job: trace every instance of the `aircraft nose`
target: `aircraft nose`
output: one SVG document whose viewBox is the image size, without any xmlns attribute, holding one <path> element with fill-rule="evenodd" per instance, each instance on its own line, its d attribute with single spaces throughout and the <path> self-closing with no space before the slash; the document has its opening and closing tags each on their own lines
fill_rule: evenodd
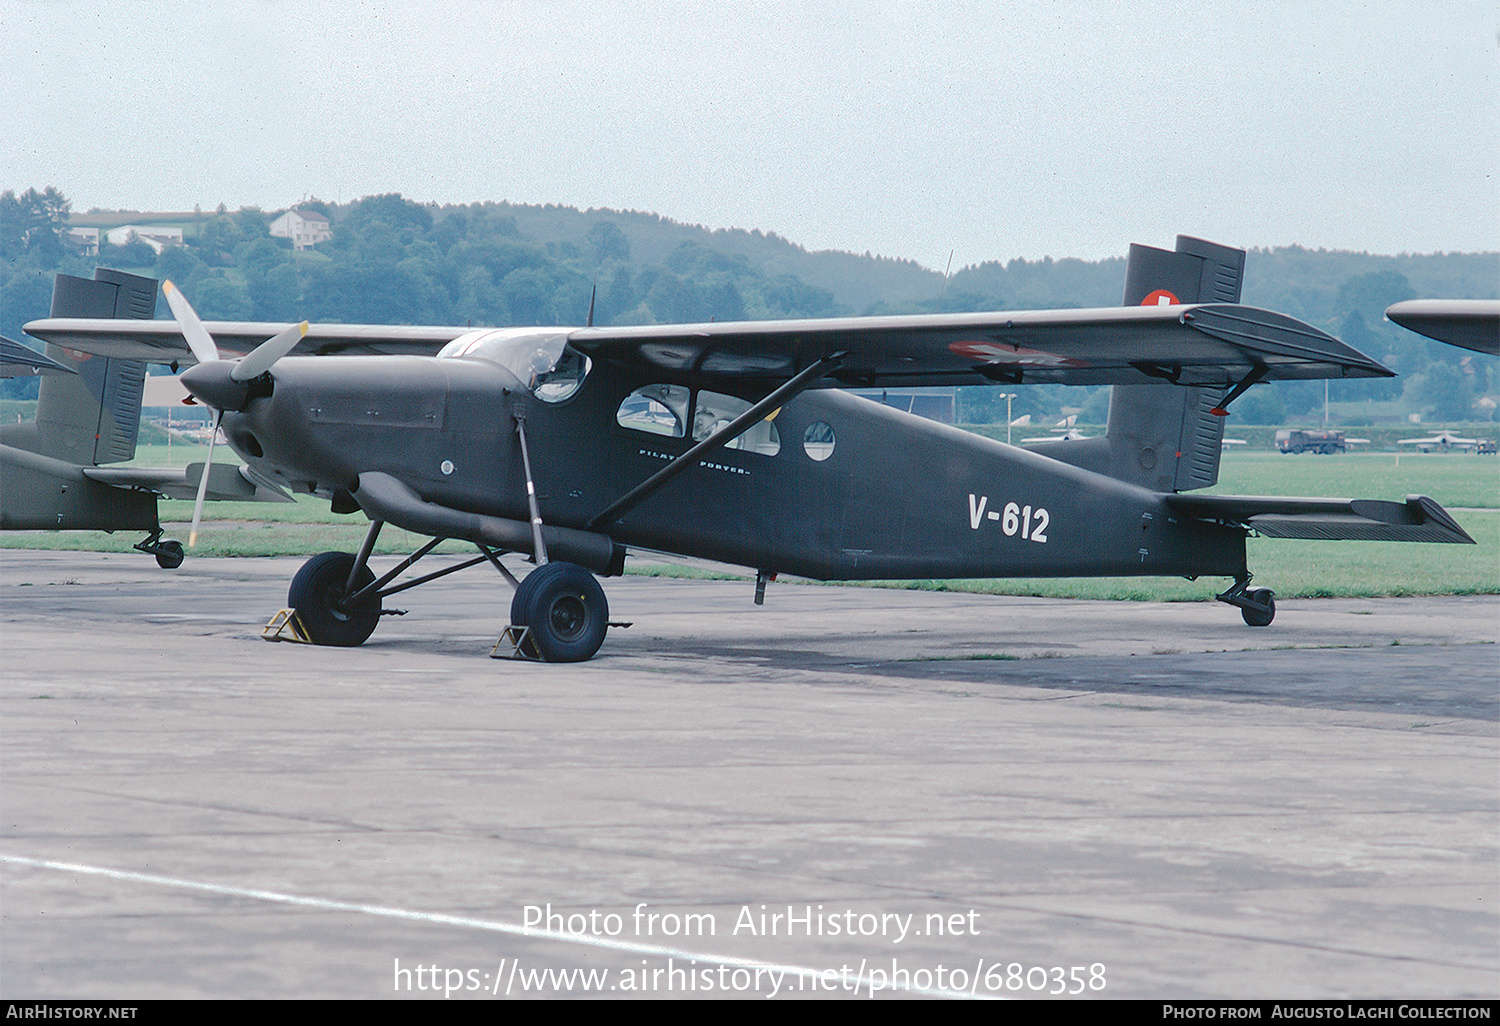
<svg viewBox="0 0 1500 1026">
<path fill-rule="evenodd" d="M 196 398 L 213 408 L 222 411 L 243 411 L 250 397 L 250 382 L 234 380 L 231 375 L 234 363 L 223 360 L 213 360 L 193 366 L 182 373 L 180 379 L 183 386 Z"/>
</svg>

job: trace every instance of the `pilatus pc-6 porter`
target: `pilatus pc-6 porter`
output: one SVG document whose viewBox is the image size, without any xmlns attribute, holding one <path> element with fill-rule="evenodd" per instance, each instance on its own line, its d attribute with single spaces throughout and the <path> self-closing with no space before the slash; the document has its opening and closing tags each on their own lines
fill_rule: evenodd
<svg viewBox="0 0 1500 1026">
<path fill-rule="evenodd" d="M 1395 501 L 1192 495 L 1217 480 L 1225 412 L 1259 381 L 1392 376 L 1384 366 L 1304 322 L 1238 304 L 1245 253 L 1181 236 L 1175 252 L 1132 246 L 1123 306 L 1115 308 L 619 327 L 466 328 L 201 323 L 179 291 L 163 286 L 178 322 L 57 318 L 27 324 L 28 333 L 60 346 L 113 358 L 190 363 L 182 384 L 220 417 L 223 433 L 256 481 L 327 499 L 336 512 L 363 513 L 370 525 L 360 552 L 315 555 L 293 578 L 288 600 L 308 641 L 357 646 L 372 634 L 390 595 L 462 567 L 489 562 L 515 586 L 510 616 L 524 652 L 549 661 L 588 660 L 604 641 L 610 614 L 597 576 L 618 575 L 633 548 L 743 565 L 757 573 L 757 602 L 778 572 L 822 580 L 1140 575 L 1228 578 L 1219 599 L 1240 608 L 1248 625 L 1270 625 L 1276 608 L 1271 590 L 1249 587 L 1246 536 L 1473 543 L 1465 531 L 1428 497 Z M 1106 434 L 1013 447 L 901 412 L 844 389 L 1035 383 L 1113 385 Z M 369 556 L 386 522 L 433 539 L 378 577 Z M 478 555 L 411 581 L 397 579 L 444 538 L 470 541 Z M 537 564 L 519 582 L 500 560 L 510 553 Z M 225 359 L 217 345 L 249 355 Z"/>
</svg>

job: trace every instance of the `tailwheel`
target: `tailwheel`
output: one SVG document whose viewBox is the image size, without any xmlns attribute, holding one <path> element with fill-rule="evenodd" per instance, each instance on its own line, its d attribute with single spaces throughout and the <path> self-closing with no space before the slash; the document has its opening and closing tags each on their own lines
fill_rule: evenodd
<svg viewBox="0 0 1500 1026">
<path fill-rule="evenodd" d="M 152 551 L 159 566 L 164 569 L 175 569 L 181 566 L 184 560 L 185 552 L 183 545 L 176 540 L 168 539 L 157 544 Z"/>
<path fill-rule="evenodd" d="M 602 589 L 594 577 L 580 566 L 564 562 L 550 562 L 536 568 L 520 582 L 512 602 L 511 619 L 513 624 L 530 628 L 522 647 L 528 654 L 548 662 L 576 662 L 591 659 L 602 644 L 608 627 L 608 605 Z"/>
<path fill-rule="evenodd" d="M 161 569 L 177 569 L 184 561 L 185 550 L 181 543 L 173 539 L 161 540 L 162 531 L 158 526 L 149 537 L 133 546 L 136 550 L 153 555 Z"/>
<path fill-rule="evenodd" d="M 1274 592 L 1266 587 L 1246 590 L 1244 597 L 1247 603 L 1241 607 L 1243 619 L 1247 625 L 1254 627 L 1270 626 L 1275 616 Z"/>
<path fill-rule="evenodd" d="M 1254 627 L 1265 627 L 1271 624 L 1275 615 L 1274 591 L 1267 588 L 1248 588 L 1250 575 L 1246 575 L 1236 579 L 1229 589 L 1216 596 L 1217 600 L 1233 605 L 1241 609 L 1243 619 L 1247 625 Z"/>
<path fill-rule="evenodd" d="M 355 555 L 338 552 L 326 552 L 313 557 L 294 576 L 289 589 L 288 605 L 294 608 L 308 640 L 316 644 L 347 647 L 358 646 L 368 639 L 378 623 L 381 610 L 380 597 L 372 595 L 353 607 L 347 603 L 349 579 L 355 564 Z M 374 574 L 363 565 L 354 582 L 355 593 L 375 581 Z"/>
</svg>

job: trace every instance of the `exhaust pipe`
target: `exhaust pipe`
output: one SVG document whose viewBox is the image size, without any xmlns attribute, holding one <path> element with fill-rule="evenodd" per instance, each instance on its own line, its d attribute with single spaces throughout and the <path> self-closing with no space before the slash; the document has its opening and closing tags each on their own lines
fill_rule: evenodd
<svg viewBox="0 0 1500 1026">
<path fill-rule="evenodd" d="M 532 526 L 527 522 L 460 511 L 424 500 L 406 484 L 388 474 L 373 472 L 360 474 L 353 495 L 368 516 L 417 533 L 433 537 L 461 539 L 499 549 L 535 556 Z M 606 535 L 543 524 L 542 533 L 545 547 L 550 557 L 575 564 L 605 576 L 617 576 L 623 572 L 625 550 Z"/>
</svg>

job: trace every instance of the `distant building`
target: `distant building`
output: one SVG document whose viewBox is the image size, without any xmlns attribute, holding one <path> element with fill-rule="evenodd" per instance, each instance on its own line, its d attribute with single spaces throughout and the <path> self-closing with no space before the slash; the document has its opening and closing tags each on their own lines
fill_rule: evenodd
<svg viewBox="0 0 1500 1026">
<path fill-rule="evenodd" d="M 99 253 L 100 231 L 97 227 L 82 227 L 72 226 L 67 229 L 65 236 L 65 241 L 74 247 L 79 254 L 85 256 L 95 256 Z"/>
<path fill-rule="evenodd" d="M 110 245 L 123 246 L 132 241 L 140 241 L 149 245 L 158 256 L 168 247 L 184 245 L 183 230 L 179 227 L 140 225 L 125 225 L 109 230 L 106 234 L 106 240 Z"/>
<path fill-rule="evenodd" d="M 291 239 L 294 250 L 303 250 L 331 238 L 331 230 L 329 221 L 325 216 L 316 212 L 292 209 L 278 217 L 269 225 L 269 233 L 273 236 Z"/>
</svg>

